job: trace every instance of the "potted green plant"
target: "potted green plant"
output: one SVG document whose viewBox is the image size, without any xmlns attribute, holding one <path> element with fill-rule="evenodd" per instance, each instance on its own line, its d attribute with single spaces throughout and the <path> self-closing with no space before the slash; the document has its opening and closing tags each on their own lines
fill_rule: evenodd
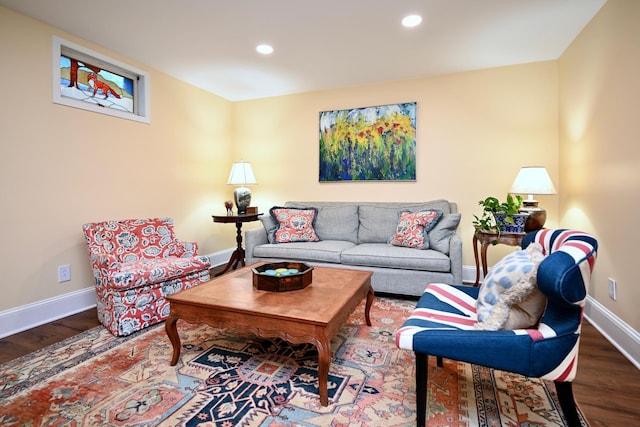
<svg viewBox="0 0 640 427">
<path fill-rule="evenodd" d="M 478 202 L 483 208 L 483 212 L 481 217 L 474 215 L 475 220 L 473 222 L 474 227 L 479 231 L 499 234 L 503 232 L 519 233 L 524 232 L 524 225 L 528 214 L 524 213 L 520 213 L 523 199 L 520 195 L 507 194 L 506 201 L 501 202 L 496 197 L 490 196 Z"/>
</svg>

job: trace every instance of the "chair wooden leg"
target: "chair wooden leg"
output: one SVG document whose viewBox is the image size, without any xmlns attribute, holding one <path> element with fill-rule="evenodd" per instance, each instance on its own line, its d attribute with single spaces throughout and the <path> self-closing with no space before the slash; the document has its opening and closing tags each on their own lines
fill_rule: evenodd
<svg viewBox="0 0 640 427">
<path fill-rule="evenodd" d="M 417 427 L 426 427 L 427 394 L 428 372 L 428 355 L 415 352 L 416 366 L 416 411 Z"/>
<path fill-rule="evenodd" d="M 577 410 L 573 394 L 571 382 L 555 382 L 556 390 L 562 411 L 567 422 L 570 427 L 580 427 L 581 425 L 580 419 Z"/>
<path fill-rule="evenodd" d="M 437 366 L 441 368 L 443 367 L 443 358 L 441 356 L 437 356 Z"/>
</svg>

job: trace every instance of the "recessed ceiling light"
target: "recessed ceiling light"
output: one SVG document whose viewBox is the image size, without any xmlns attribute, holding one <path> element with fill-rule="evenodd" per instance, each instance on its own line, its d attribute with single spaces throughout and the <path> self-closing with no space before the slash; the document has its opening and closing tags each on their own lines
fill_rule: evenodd
<svg viewBox="0 0 640 427">
<path fill-rule="evenodd" d="M 274 50 L 272 46 L 265 44 L 261 44 L 256 47 L 256 51 L 259 53 L 266 55 L 273 53 Z"/>
<path fill-rule="evenodd" d="M 422 22 L 422 17 L 418 15 L 409 15 L 402 19 L 402 25 L 406 27 L 414 27 L 418 25 Z"/>
</svg>

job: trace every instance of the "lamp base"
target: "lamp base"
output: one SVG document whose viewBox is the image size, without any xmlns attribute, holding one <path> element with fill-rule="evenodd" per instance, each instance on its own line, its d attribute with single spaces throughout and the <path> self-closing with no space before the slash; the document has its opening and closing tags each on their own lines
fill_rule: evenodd
<svg viewBox="0 0 640 427">
<path fill-rule="evenodd" d="M 536 231 L 542 229 L 546 221 L 547 213 L 546 215 L 546 210 L 536 207 L 524 207 L 519 211 L 522 213 L 528 213 L 527 219 L 525 223 L 525 232 Z"/>
<path fill-rule="evenodd" d="M 234 200 L 237 208 L 237 212 L 239 215 L 246 214 L 247 209 L 250 205 L 251 201 L 251 192 L 248 188 L 244 187 L 238 187 L 234 192 Z"/>
</svg>

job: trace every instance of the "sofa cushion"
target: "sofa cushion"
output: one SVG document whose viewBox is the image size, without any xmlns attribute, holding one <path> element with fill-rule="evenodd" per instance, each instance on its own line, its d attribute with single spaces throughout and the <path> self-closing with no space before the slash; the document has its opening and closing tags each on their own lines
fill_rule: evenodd
<svg viewBox="0 0 640 427">
<path fill-rule="evenodd" d="M 544 310 L 546 298 L 537 288 L 536 281 L 537 267 L 544 258 L 541 245 L 533 242 L 526 250 L 518 250 L 502 258 L 490 271 L 485 278 L 479 292 L 476 305 L 478 321 L 476 329 L 490 330 L 527 328 L 534 327 Z M 521 302 L 525 305 L 516 308 Z"/>
<path fill-rule="evenodd" d="M 331 206 L 330 205 L 324 206 L 321 204 L 316 205 L 312 203 L 306 204 L 302 204 L 295 202 L 287 202 L 286 207 L 305 208 L 309 207 L 317 209 L 318 213 L 315 221 L 314 228 L 316 233 L 320 240 L 344 240 L 356 243 L 358 242 L 358 229 L 359 225 L 358 216 L 358 204 L 350 204 Z"/>
<path fill-rule="evenodd" d="M 391 202 L 369 203 L 361 203 L 358 211 L 360 224 L 358 234 L 359 243 L 386 243 L 394 235 L 396 227 L 402 211 L 407 210 L 414 212 L 426 210 L 439 210 L 446 214 L 452 213 L 448 200 L 439 199 L 422 203 L 395 203 Z"/>
<path fill-rule="evenodd" d="M 264 244 L 256 246 L 253 251 L 253 256 L 260 258 L 273 258 L 316 262 L 341 263 L 341 253 L 345 250 L 354 247 L 354 243 L 345 241 L 325 240 L 314 242 L 295 242 L 284 244 Z"/>
<path fill-rule="evenodd" d="M 444 272 L 450 272 L 451 264 L 449 257 L 437 251 L 431 250 L 417 250 L 409 248 L 393 246 L 386 243 L 363 243 L 343 251 L 341 257 L 341 264 L 405 269 Z"/>
<path fill-rule="evenodd" d="M 418 212 L 406 211 L 402 212 L 394 235 L 390 240 L 390 245 L 405 247 L 420 249 L 429 249 L 429 243 L 427 233 L 430 229 L 434 227 L 442 215 L 442 212 L 437 210 L 427 210 Z"/>
<path fill-rule="evenodd" d="M 275 232 L 277 228 L 277 223 L 270 214 L 268 215 L 260 215 L 259 218 L 267 235 L 268 242 L 272 244 L 275 243 Z"/>
<path fill-rule="evenodd" d="M 278 225 L 275 231 L 274 238 L 276 243 L 305 242 L 312 242 L 320 240 L 314 230 L 314 225 L 318 209 L 312 208 L 301 209 L 278 207 L 274 206 L 270 210 L 271 215 Z"/>
<path fill-rule="evenodd" d="M 450 247 L 450 238 L 455 234 L 461 218 L 461 213 L 452 213 L 450 214 L 445 214 L 428 233 L 429 247 L 446 255 L 449 255 Z"/>
<path fill-rule="evenodd" d="M 401 210 L 396 206 L 387 206 L 361 205 L 358 210 L 359 218 L 359 224 L 358 239 L 359 243 L 387 243 L 394 234 L 400 217 Z"/>
</svg>

